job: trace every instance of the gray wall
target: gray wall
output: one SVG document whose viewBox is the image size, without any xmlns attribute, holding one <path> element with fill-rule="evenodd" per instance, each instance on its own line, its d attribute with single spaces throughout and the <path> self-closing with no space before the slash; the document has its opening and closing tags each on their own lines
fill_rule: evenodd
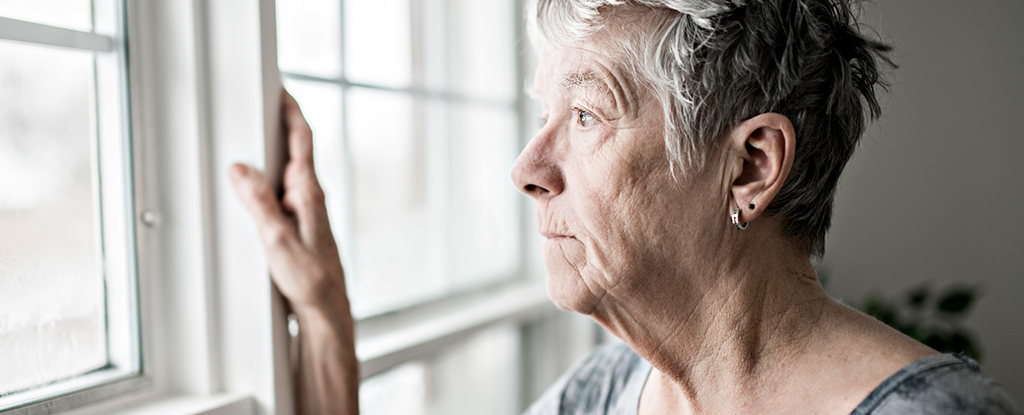
<svg viewBox="0 0 1024 415">
<path fill-rule="evenodd" d="M 885 115 L 871 130 L 844 174 L 836 204 L 834 225 L 827 242 L 827 254 L 820 266 L 831 295 L 857 305 L 874 289 L 891 295 L 929 279 L 941 286 L 956 281 L 980 283 L 984 293 L 966 322 L 977 334 L 984 351 L 983 370 L 1001 383 L 1020 404 L 1024 401 L 1024 151 L 1024 0 L 936 1 L 876 0 L 876 4 L 865 6 L 866 22 L 895 44 L 898 69 L 893 76 L 894 86 L 884 101 Z"/>
</svg>

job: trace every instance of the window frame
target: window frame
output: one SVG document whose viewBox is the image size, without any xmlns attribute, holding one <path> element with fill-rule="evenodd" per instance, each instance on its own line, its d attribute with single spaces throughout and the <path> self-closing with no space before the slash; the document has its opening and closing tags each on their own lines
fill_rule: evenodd
<svg viewBox="0 0 1024 415">
<path fill-rule="evenodd" d="M 283 318 L 283 302 L 269 284 L 251 284 L 250 275 L 268 275 L 261 249 L 233 194 L 224 185 L 227 164 L 238 161 L 267 166 L 267 144 L 276 130 L 278 75 L 262 66 L 262 56 L 273 49 L 273 13 L 273 1 L 228 0 L 208 3 L 167 0 L 124 0 L 122 38 L 126 40 L 127 77 L 135 213 L 128 215 L 136 230 L 141 356 L 141 372 L 131 378 L 3 411 L 5 415 L 65 413 L 80 415 L 120 413 L 148 414 L 153 413 L 231 415 L 262 413 L 292 414 L 286 328 Z M 47 39 L 59 46 L 78 42 L 94 48 L 104 47 L 95 36 L 78 36 L 65 29 L 53 29 Z M 30 36 L 21 29 L 40 25 L 28 23 L 15 26 L 6 37 Z M 239 110 L 239 103 L 258 103 Z"/>
<path fill-rule="evenodd" d="M 340 128 L 343 154 L 344 181 L 341 185 L 348 194 L 343 197 L 345 204 L 338 212 L 344 213 L 340 224 L 333 226 L 342 233 L 335 238 L 346 241 L 339 244 L 343 261 L 354 259 L 350 242 L 355 240 L 354 227 L 356 209 L 353 203 L 354 178 L 348 117 L 349 95 L 353 90 L 391 93 L 414 99 L 414 112 L 421 111 L 428 100 L 437 101 L 450 105 L 463 105 L 514 112 L 516 117 L 516 145 L 521 148 L 529 138 L 528 132 L 538 129 L 527 115 L 532 109 L 524 90 L 526 61 L 530 59 L 529 48 L 521 41 L 526 38 L 526 29 L 519 12 L 507 17 L 513 21 L 513 42 L 519 46 L 514 52 L 514 96 L 508 99 L 467 96 L 456 92 L 439 91 L 415 85 L 423 58 L 423 45 L 416 30 L 426 24 L 425 19 L 430 18 L 424 9 L 424 0 L 408 0 L 411 26 L 411 78 L 409 86 L 391 86 L 350 80 L 346 65 L 346 0 L 335 0 L 339 3 L 338 52 L 339 64 L 337 77 L 333 77 L 280 70 L 282 80 L 291 80 L 338 87 L 341 94 L 341 105 L 338 123 Z M 489 292 L 499 297 L 507 296 L 506 292 L 519 292 L 524 303 L 533 303 L 533 297 L 521 289 L 529 284 L 539 288 L 538 281 L 543 278 L 543 273 L 529 268 L 530 238 L 536 238 L 533 215 L 528 212 L 524 198 L 516 198 L 518 250 L 517 265 L 495 277 L 458 287 L 452 290 L 417 299 L 397 307 L 375 307 L 363 316 L 355 315 L 360 324 L 373 326 L 366 333 L 379 333 L 385 330 L 377 327 L 402 327 L 422 324 L 420 317 L 398 323 L 394 315 L 430 315 L 438 308 L 453 309 L 453 304 L 462 304 L 471 308 L 472 298 L 487 297 Z M 510 0 L 513 10 L 523 10 L 524 0 Z M 415 132 L 417 140 L 423 140 L 422 132 Z"/>
<path fill-rule="evenodd" d="M 281 78 L 277 66 L 275 0 L 220 0 L 213 2 L 166 0 L 124 0 L 134 183 L 142 373 L 103 394 L 88 391 L 16 409 L 16 414 L 66 413 L 75 415 L 122 414 L 188 414 L 231 415 L 265 413 L 288 415 L 294 413 L 284 301 L 270 283 L 264 254 L 251 221 L 232 191 L 225 175 L 230 164 L 242 161 L 271 172 L 281 168 L 278 105 Z M 520 200 L 522 243 L 519 277 L 358 321 L 356 347 L 364 379 L 409 361 L 428 358 L 452 344 L 482 330 L 502 324 L 517 324 L 523 329 L 523 404 L 527 403 L 595 343 L 595 326 L 589 319 L 560 312 L 546 299 L 534 219 L 523 196 Z M 520 145 L 535 128 L 529 103 L 518 87 L 515 105 L 520 113 Z M 527 60 L 518 59 L 516 80 L 522 85 Z M 522 40 L 523 22 L 517 19 L 517 31 Z M 515 0 L 520 11 L 524 0 Z"/>
<path fill-rule="evenodd" d="M 145 388 L 150 382 L 143 376 L 139 316 L 138 275 L 138 254 L 143 248 L 136 243 L 135 235 L 133 154 L 129 123 L 129 92 L 123 1 L 119 0 L 105 0 L 90 2 L 93 25 L 92 31 L 86 32 L 0 16 L 0 39 L 37 47 L 54 47 L 70 51 L 91 52 L 93 86 L 91 132 L 93 158 L 116 160 L 113 164 L 98 163 L 93 172 L 98 178 L 94 192 L 100 192 L 96 227 L 103 236 L 100 261 L 105 264 L 105 307 L 108 367 L 0 397 L 0 413 L 14 415 L 60 410 L 77 407 Z M 113 290 L 128 297 L 110 300 Z M 130 343 L 126 349 L 111 347 L 123 341 Z"/>
</svg>

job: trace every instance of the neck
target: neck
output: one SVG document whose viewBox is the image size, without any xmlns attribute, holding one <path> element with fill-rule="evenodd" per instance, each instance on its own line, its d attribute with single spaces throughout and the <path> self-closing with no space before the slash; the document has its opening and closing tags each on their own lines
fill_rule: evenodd
<svg viewBox="0 0 1024 415">
<path fill-rule="evenodd" d="M 823 330 L 823 315 L 835 304 L 822 290 L 807 256 L 799 254 L 787 244 L 758 242 L 756 251 L 743 249 L 740 243 L 740 254 L 727 256 L 738 260 L 723 265 L 705 266 L 698 276 L 691 271 L 675 275 L 652 276 L 652 280 L 676 282 L 663 285 L 639 288 L 628 293 L 609 293 L 591 316 L 622 339 L 655 367 L 651 380 L 660 388 L 659 395 L 668 397 L 678 405 L 693 412 L 741 413 L 771 400 L 773 384 L 786 375 L 787 361 L 795 360 L 800 352 L 810 348 L 819 330 Z"/>
</svg>

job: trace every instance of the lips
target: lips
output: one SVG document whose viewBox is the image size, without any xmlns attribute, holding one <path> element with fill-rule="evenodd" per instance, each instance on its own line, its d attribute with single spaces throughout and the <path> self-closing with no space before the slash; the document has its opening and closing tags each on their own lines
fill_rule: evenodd
<svg viewBox="0 0 1024 415">
<path fill-rule="evenodd" d="M 558 215 L 553 215 L 552 212 L 543 212 L 539 208 L 537 213 L 539 225 L 538 228 L 540 234 L 547 240 L 558 240 L 575 239 L 575 233 L 569 231 L 566 221 L 557 218 Z"/>
<path fill-rule="evenodd" d="M 574 236 L 557 233 L 545 232 L 542 231 L 541 234 L 546 240 L 557 241 L 567 240 L 576 238 Z"/>
</svg>

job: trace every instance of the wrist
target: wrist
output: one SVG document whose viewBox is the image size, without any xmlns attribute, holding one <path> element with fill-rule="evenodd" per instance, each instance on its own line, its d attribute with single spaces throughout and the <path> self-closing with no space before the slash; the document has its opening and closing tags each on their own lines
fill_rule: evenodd
<svg viewBox="0 0 1024 415">
<path fill-rule="evenodd" d="M 301 333 L 317 337 L 330 336 L 341 336 L 350 341 L 354 341 L 354 322 L 347 301 L 343 299 L 336 302 L 323 304 L 316 306 L 309 306 L 293 308 L 298 321 Z"/>
</svg>

